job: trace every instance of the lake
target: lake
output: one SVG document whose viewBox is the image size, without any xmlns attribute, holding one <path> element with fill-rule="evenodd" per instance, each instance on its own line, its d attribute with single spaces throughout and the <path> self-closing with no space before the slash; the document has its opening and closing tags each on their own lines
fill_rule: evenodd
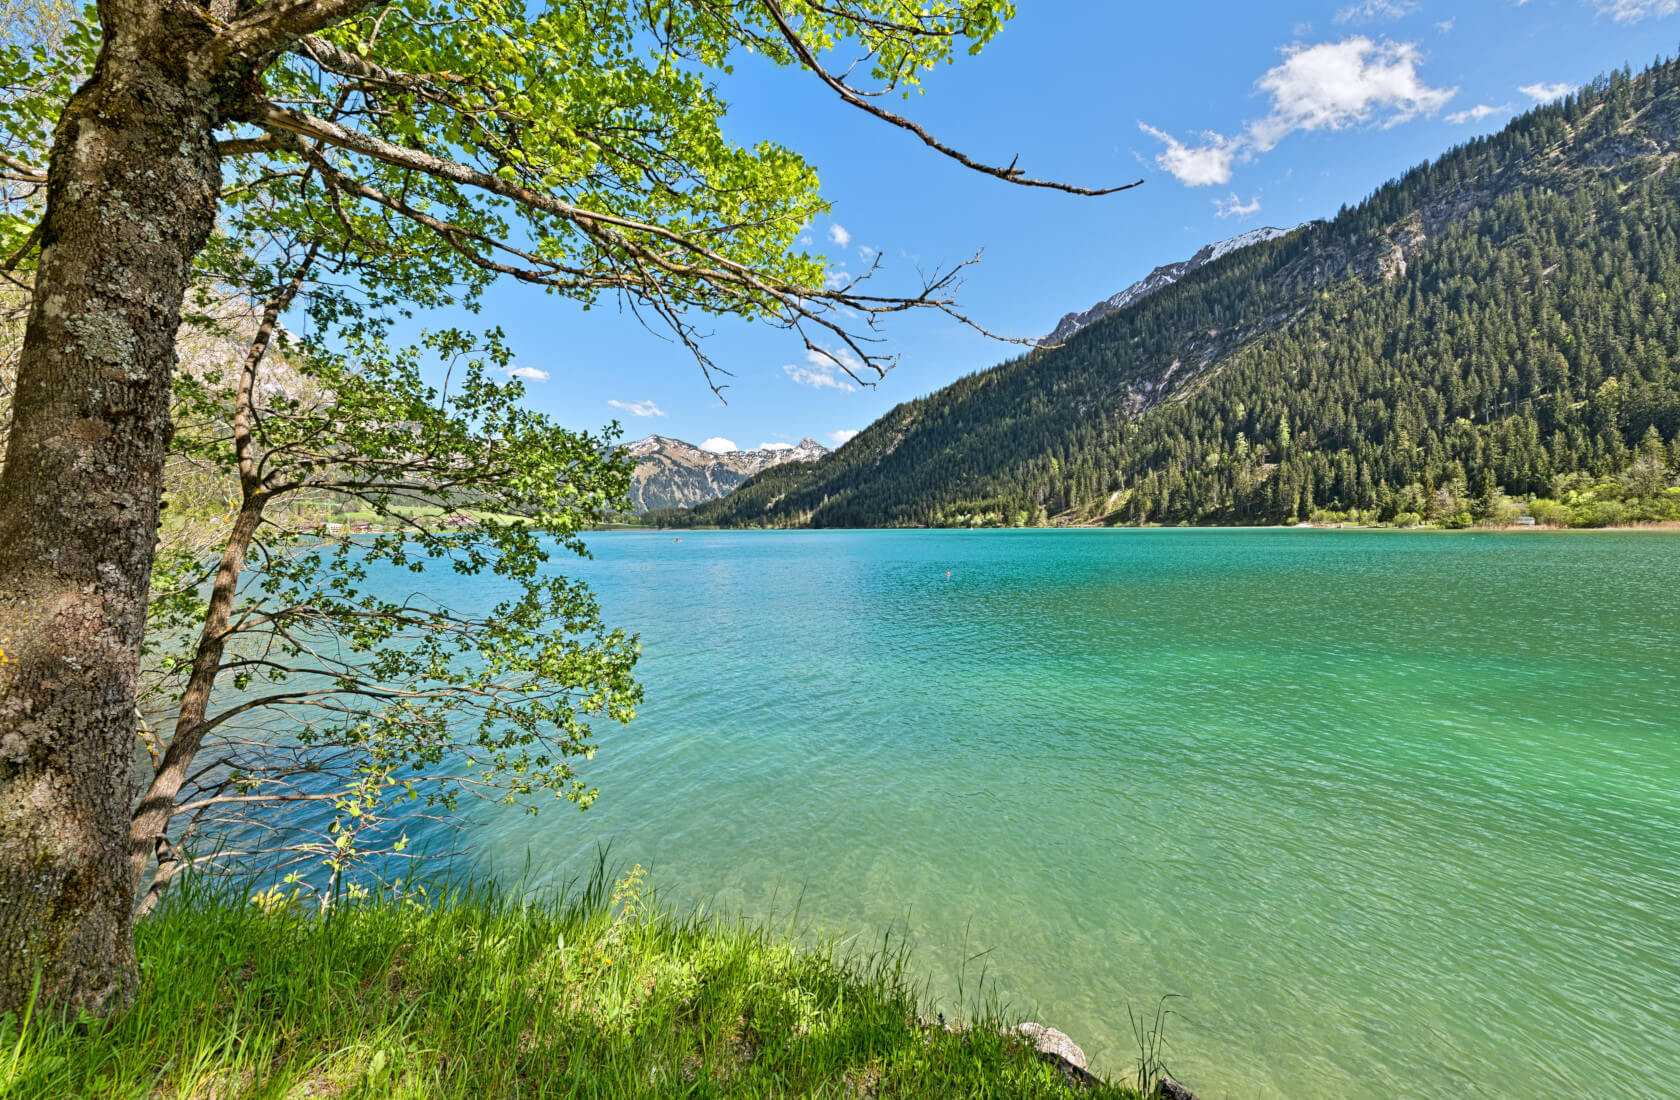
<svg viewBox="0 0 1680 1100">
<path fill-rule="evenodd" d="M 982 977 L 1020 1013 L 1069 1032 L 1103 1071 L 1124 1072 L 1136 1063 L 1129 1020 L 1171 993 L 1167 1064 L 1205 1097 L 1655 1095 L 1680 1087 L 1680 536 L 1651 533 L 1514 534 L 1273 531 L 603 533 L 590 537 L 596 560 L 562 565 L 597 588 L 609 622 L 641 633 L 646 703 L 630 728 L 601 728 L 602 751 L 586 772 L 602 795 L 587 814 L 561 807 L 486 821 L 470 838 L 498 872 L 548 882 L 579 873 L 606 839 L 616 860 L 643 862 L 667 903 L 707 906 L 811 933 L 840 934 L 865 951 L 889 929 L 908 936 L 933 996 L 950 1007 Z"/>
</svg>

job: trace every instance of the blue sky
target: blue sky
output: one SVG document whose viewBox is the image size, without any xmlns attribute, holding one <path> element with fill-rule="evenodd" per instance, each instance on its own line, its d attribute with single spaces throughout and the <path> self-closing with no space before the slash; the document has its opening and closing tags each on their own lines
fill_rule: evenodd
<svg viewBox="0 0 1680 1100">
<path fill-rule="evenodd" d="M 995 332 L 1042 337 L 1065 312 L 1083 308 L 1206 243 L 1264 225 L 1285 227 L 1332 214 L 1413 165 L 1473 136 L 1497 130 L 1514 114 L 1625 63 L 1639 70 L 1680 41 L 1680 0 L 1366 0 L 1362 2 L 1125 4 L 1092 0 L 1022 0 L 1017 17 L 984 53 L 929 75 L 925 94 L 896 106 L 976 158 L 1087 186 L 1147 180 L 1142 188 L 1098 199 L 1013 186 L 973 173 L 837 100 L 808 75 L 744 61 L 725 85 L 731 137 L 744 142 L 773 138 L 815 163 L 834 213 L 811 227 L 813 245 L 856 274 L 877 251 L 885 265 L 875 284 L 880 291 L 915 289 L 916 267 L 955 262 L 984 250 L 960 293 L 964 309 Z M 627 440 L 653 433 L 748 448 L 812 437 L 832 446 L 894 406 L 1019 353 L 943 319 L 921 318 L 892 325 L 887 334 L 901 364 L 874 388 L 858 388 L 831 369 L 809 362 L 796 335 L 723 322 L 711 327 L 710 354 L 735 375 L 721 403 L 686 352 L 609 307 L 585 312 L 560 299 L 511 283 L 493 290 L 481 318 L 504 327 L 528 376 L 529 403 L 572 427 L 595 429 L 616 418 Z"/>
</svg>

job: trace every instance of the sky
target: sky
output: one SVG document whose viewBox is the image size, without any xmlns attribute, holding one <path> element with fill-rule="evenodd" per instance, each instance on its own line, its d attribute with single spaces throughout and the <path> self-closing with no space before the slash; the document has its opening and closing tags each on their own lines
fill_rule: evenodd
<svg viewBox="0 0 1680 1100">
<path fill-rule="evenodd" d="M 1324 2 L 1124 4 L 1106 0 L 1021 0 L 1017 16 L 984 52 L 927 75 L 924 94 L 893 106 L 976 159 L 1019 166 L 1029 174 L 1094 187 L 1144 180 L 1142 187 L 1097 199 L 1019 187 L 968 170 L 839 100 L 807 74 L 745 59 L 720 87 L 731 107 L 725 132 L 740 143 L 774 139 L 815 164 L 833 213 L 809 227 L 810 246 L 855 275 L 880 255 L 877 293 L 914 292 L 918 270 L 981 256 L 959 292 L 963 309 L 995 334 L 1042 338 L 1066 312 L 1085 309 L 1163 264 L 1188 257 L 1203 245 L 1263 226 L 1287 227 L 1330 216 L 1411 167 L 1625 63 L 1639 70 L 1680 43 L 1680 0 L 1332 0 Z M 791 444 L 807 436 L 834 447 L 898 404 L 1025 351 L 931 315 L 893 323 L 884 333 L 900 364 L 874 387 L 859 387 L 788 332 L 730 322 L 709 326 L 709 355 L 734 375 L 719 399 L 688 352 L 610 305 L 588 311 L 532 288 L 510 283 L 493 288 L 476 323 L 500 324 L 516 349 L 529 403 L 570 428 L 597 430 L 616 419 L 626 441 L 657 433 L 720 450 Z"/>
</svg>

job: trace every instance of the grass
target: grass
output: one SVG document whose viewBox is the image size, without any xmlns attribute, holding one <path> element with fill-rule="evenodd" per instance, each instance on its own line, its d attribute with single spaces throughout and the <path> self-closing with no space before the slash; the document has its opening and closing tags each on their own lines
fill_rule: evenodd
<svg viewBox="0 0 1680 1100">
<path fill-rule="evenodd" d="M 1073 1091 L 1057 1068 L 1002 1033 L 996 1007 L 980 1009 L 970 1029 L 922 1028 L 904 951 L 889 948 L 863 960 L 795 943 L 737 923 L 675 917 L 649 905 L 634 873 L 611 890 L 600 875 L 581 891 L 531 904 L 483 888 L 452 893 L 428 904 L 390 898 L 342 904 L 324 915 L 270 895 L 266 905 L 189 890 L 136 929 L 143 984 L 132 1010 L 107 1023 L 65 1020 L 37 1012 L 0 1021 L 0 1096 L 136 1098 L 611 1097 L 1136 1097 L 1118 1085 Z"/>
</svg>

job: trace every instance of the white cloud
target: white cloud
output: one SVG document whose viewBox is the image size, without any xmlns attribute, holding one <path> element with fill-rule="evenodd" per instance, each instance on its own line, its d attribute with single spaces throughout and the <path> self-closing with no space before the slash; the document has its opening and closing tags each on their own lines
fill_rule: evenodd
<svg viewBox="0 0 1680 1100">
<path fill-rule="evenodd" d="M 1199 147 L 1189 147 L 1167 132 L 1140 121 L 1139 126 L 1142 131 L 1162 142 L 1167 147 L 1154 158 L 1157 166 L 1173 175 L 1186 186 L 1202 186 L 1227 183 L 1230 179 L 1232 162 L 1238 151 L 1238 145 L 1213 132 L 1205 132 L 1201 135 L 1205 144 Z"/>
<path fill-rule="evenodd" d="M 716 454 L 738 451 L 738 446 L 731 440 L 719 437 L 705 439 L 699 446 L 701 450 Z"/>
<path fill-rule="evenodd" d="M 1594 8 L 1601 14 L 1609 15 L 1617 22 L 1633 22 L 1649 17 L 1659 17 L 1673 14 L 1680 9 L 1680 0 L 1592 0 Z"/>
<path fill-rule="evenodd" d="M 807 350 L 805 366 L 789 364 L 783 366 L 784 372 L 796 383 L 820 389 L 831 388 L 844 392 L 855 392 L 856 388 L 848 378 L 842 368 L 842 363 L 854 373 L 860 373 L 864 368 L 857 356 L 844 348 L 835 354 L 817 350 Z"/>
<path fill-rule="evenodd" d="M 828 235 L 831 242 L 843 248 L 847 247 L 851 240 L 851 233 L 838 223 L 834 223 L 829 226 Z"/>
<path fill-rule="evenodd" d="M 506 373 L 513 378 L 536 382 L 546 382 L 550 376 L 548 372 L 535 367 L 521 366 L 506 368 Z"/>
<path fill-rule="evenodd" d="M 1521 86 L 1517 89 L 1538 103 L 1547 103 L 1571 94 L 1577 89 L 1576 85 L 1565 82 L 1538 82 L 1532 84 Z"/>
<path fill-rule="evenodd" d="M 783 442 L 764 442 L 759 445 L 759 450 L 768 450 L 773 451 L 790 450 L 794 449 L 794 445 Z"/>
<path fill-rule="evenodd" d="M 1284 48 L 1284 61 L 1261 76 L 1255 86 L 1269 98 L 1270 110 L 1264 117 L 1249 122 L 1240 136 L 1231 139 L 1212 131 L 1201 133 L 1201 145 L 1190 146 L 1168 133 L 1141 121 L 1139 127 L 1167 147 L 1155 157 L 1155 164 L 1189 187 L 1228 183 L 1235 163 L 1246 163 L 1271 150 L 1293 132 L 1335 130 L 1374 123 L 1386 128 L 1439 111 L 1458 91 L 1428 86 L 1417 72 L 1423 57 L 1415 43 L 1378 42 L 1360 34 L 1340 41 Z"/>
<path fill-rule="evenodd" d="M 827 273 L 825 277 L 825 285 L 832 289 L 837 289 L 845 286 L 851 282 L 853 278 L 847 270 L 843 267 Z"/>
<path fill-rule="evenodd" d="M 611 406 L 617 408 L 637 417 L 664 417 L 668 415 L 652 401 L 626 402 L 614 399 L 610 399 L 607 403 Z"/>
<path fill-rule="evenodd" d="M 1272 108 L 1267 117 L 1249 125 L 1248 137 L 1257 151 L 1267 152 L 1294 131 L 1337 130 L 1371 121 L 1380 113 L 1384 129 L 1441 109 L 1458 90 L 1433 88 L 1424 83 L 1416 70 L 1422 59 L 1415 43 L 1374 42 L 1366 36 L 1355 36 L 1340 42 L 1285 49 L 1285 61 L 1262 76 L 1256 85 L 1271 96 Z"/>
<path fill-rule="evenodd" d="M 866 262 L 871 262 L 878 254 L 878 249 L 865 245 L 859 247 L 858 251 L 861 258 Z"/>
<path fill-rule="evenodd" d="M 1470 122 L 1477 122 L 1489 117 L 1505 114 L 1511 110 L 1510 104 L 1496 106 L 1484 104 L 1479 104 L 1473 107 L 1447 115 L 1444 120 L 1451 124 L 1458 125 Z"/>
<path fill-rule="evenodd" d="M 844 445 L 859 434 L 859 430 L 849 429 L 842 429 L 828 433 L 828 438 L 838 446 Z"/>
<path fill-rule="evenodd" d="M 1435 28 L 1438 33 L 1444 35 L 1451 33 L 1456 25 L 1456 18 L 1451 18 L 1435 23 Z"/>
<path fill-rule="evenodd" d="M 1365 2 L 1352 5 L 1337 12 L 1333 19 L 1339 24 L 1357 21 L 1363 22 L 1400 19 L 1414 11 L 1417 6 L 1415 0 L 1365 0 Z"/>
<path fill-rule="evenodd" d="M 1253 215 L 1261 209 L 1261 205 L 1258 195 L 1247 203 L 1242 202 L 1234 191 L 1227 199 L 1215 199 L 1216 216 L 1223 219 L 1233 217 L 1245 217 Z"/>
</svg>

